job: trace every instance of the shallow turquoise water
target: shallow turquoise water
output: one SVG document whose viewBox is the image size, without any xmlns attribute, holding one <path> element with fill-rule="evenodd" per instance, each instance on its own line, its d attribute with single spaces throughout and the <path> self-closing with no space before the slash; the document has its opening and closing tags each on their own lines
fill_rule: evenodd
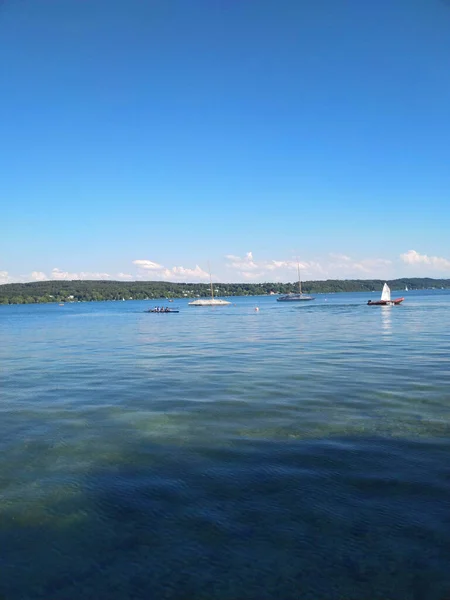
<svg viewBox="0 0 450 600">
<path fill-rule="evenodd" d="M 79 598 L 101 600 L 163 598 L 190 600 L 306 599 L 319 600 L 443 600 L 450 594 L 450 366 L 450 293 L 408 293 L 403 307 L 366 307 L 365 302 L 373 295 L 347 294 L 320 296 L 312 304 L 278 305 L 273 298 L 236 298 L 230 307 L 194 308 L 179 300 L 179 315 L 144 314 L 150 302 L 96 303 L 0 307 L 0 598 L 62 600 Z"/>
</svg>

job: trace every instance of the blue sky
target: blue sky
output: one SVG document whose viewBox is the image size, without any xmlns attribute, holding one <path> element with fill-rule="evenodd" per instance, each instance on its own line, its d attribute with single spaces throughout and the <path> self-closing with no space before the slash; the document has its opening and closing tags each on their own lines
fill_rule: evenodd
<svg viewBox="0 0 450 600">
<path fill-rule="evenodd" d="M 202 280 L 210 260 L 215 279 L 227 281 L 294 280 L 298 255 L 305 278 L 425 276 L 450 276 L 450 3 L 445 0 L 113 0 L 7 0 L 0 4 L 0 198 L 1 202 L 0 282 L 53 278 L 97 278 Z"/>
</svg>

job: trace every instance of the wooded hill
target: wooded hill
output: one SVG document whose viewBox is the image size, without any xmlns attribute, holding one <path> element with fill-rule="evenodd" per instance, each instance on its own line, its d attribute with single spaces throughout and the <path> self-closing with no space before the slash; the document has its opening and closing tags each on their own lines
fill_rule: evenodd
<svg viewBox="0 0 450 600">
<path fill-rule="evenodd" d="M 57 281 L 53 280 L 27 283 L 0 284 L 0 304 L 11 304 L 116 300 L 143 299 L 184 298 L 205 297 L 210 295 L 210 284 L 194 283 L 174 283 L 158 281 L 133 282 L 80 280 L 66 281 Z M 284 294 L 298 291 L 298 283 L 213 283 L 216 296 L 242 296 L 265 295 L 272 293 Z M 302 283 L 302 291 L 311 294 L 345 292 L 363 292 L 381 291 L 384 281 L 380 280 L 327 280 L 323 281 L 306 281 Z M 450 288 L 450 279 L 412 278 L 401 278 L 387 282 L 392 291 L 404 290 L 407 285 L 409 290 Z"/>
</svg>

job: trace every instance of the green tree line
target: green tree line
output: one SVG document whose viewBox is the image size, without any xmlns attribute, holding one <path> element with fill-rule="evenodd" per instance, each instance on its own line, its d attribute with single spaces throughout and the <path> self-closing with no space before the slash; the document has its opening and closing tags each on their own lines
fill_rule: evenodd
<svg viewBox="0 0 450 600">
<path fill-rule="evenodd" d="M 44 281 L 25 283 L 0 284 L 0 304 L 23 304 L 36 303 L 120 300 L 139 299 L 161 299 L 205 297 L 210 295 L 210 284 L 194 283 L 174 283 L 158 281 L 133 282 L 80 280 L 71 281 Z M 267 282 L 263 283 L 215 283 L 214 288 L 216 296 L 249 296 L 276 293 L 284 294 L 298 291 L 298 282 L 284 283 Z M 302 291 L 310 294 L 348 292 L 363 292 L 381 291 L 384 281 L 380 280 L 327 280 L 323 281 L 307 281 L 302 283 Z M 438 288 L 450 288 L 450 279 L 412 278 L 402 278 L 388 281 L 391 290 L 404 290 L 406 286 L 411 290 Z"/>
</svg>

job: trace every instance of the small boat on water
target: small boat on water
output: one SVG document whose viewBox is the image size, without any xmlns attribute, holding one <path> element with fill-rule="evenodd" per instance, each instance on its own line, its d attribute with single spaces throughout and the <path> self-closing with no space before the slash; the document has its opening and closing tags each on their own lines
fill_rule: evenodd
<svg viewBox="0 0 450 600">
<path fill-rule="evenodd" d="M 198 299 L 188 303 L 189 306 L 223 306 L 232 304 L 230 302 L 222 299 L 214 298 L 214 293 L 211 274 L 211 270 L 209 270 L 210 278 L 210 284 L 211 298 L 207 299 Z"/>
<path fill-rule="evenodd" d="M 369 305 L 384 306 L 388 306 L 399 305 L 405 299 L 402 297 L 391 300 L 391 294 L 389 286 L 385 283 L 383 287 L 382 294 L 380 300 L 376 301 L 369 300 L 367 303 Z"/>
<path fill-rule="evenodd" d="M 311 301 L 315 299 L 315 298 L 302 293 L 292 293 L 281 297 L 277 299 L 277 302 L 290 302 L 307 301 Z"/>
<path fill-rule="evenodd" d="M 212 299 L 198 299 L 189 303 L 189 306 L 220 306 L 229 305 L 232 303 L 231 302 L 215 298 L 210 298 Z"/>
<path fill-rule="evenodd" d="M 290 302 L 307 301 L 311 301 L 315 299 L 314 297 L 307 295 L 302 293 L 301 283 L 300 272 L 299 262 L 297 260 L 298 274 L 298 279 L 299 293 L 291 293 L 281 296 L 277 298 L 277 302 Z"/>
<path fill-rule="evenodd" d="M 159 313 L 163 314 L 170 313 L 179 313 L 179 310 L 166 308 L 157 308 L 159 307 L 151 309 L 143 312 L 152 313 Z"/>
</svg>

